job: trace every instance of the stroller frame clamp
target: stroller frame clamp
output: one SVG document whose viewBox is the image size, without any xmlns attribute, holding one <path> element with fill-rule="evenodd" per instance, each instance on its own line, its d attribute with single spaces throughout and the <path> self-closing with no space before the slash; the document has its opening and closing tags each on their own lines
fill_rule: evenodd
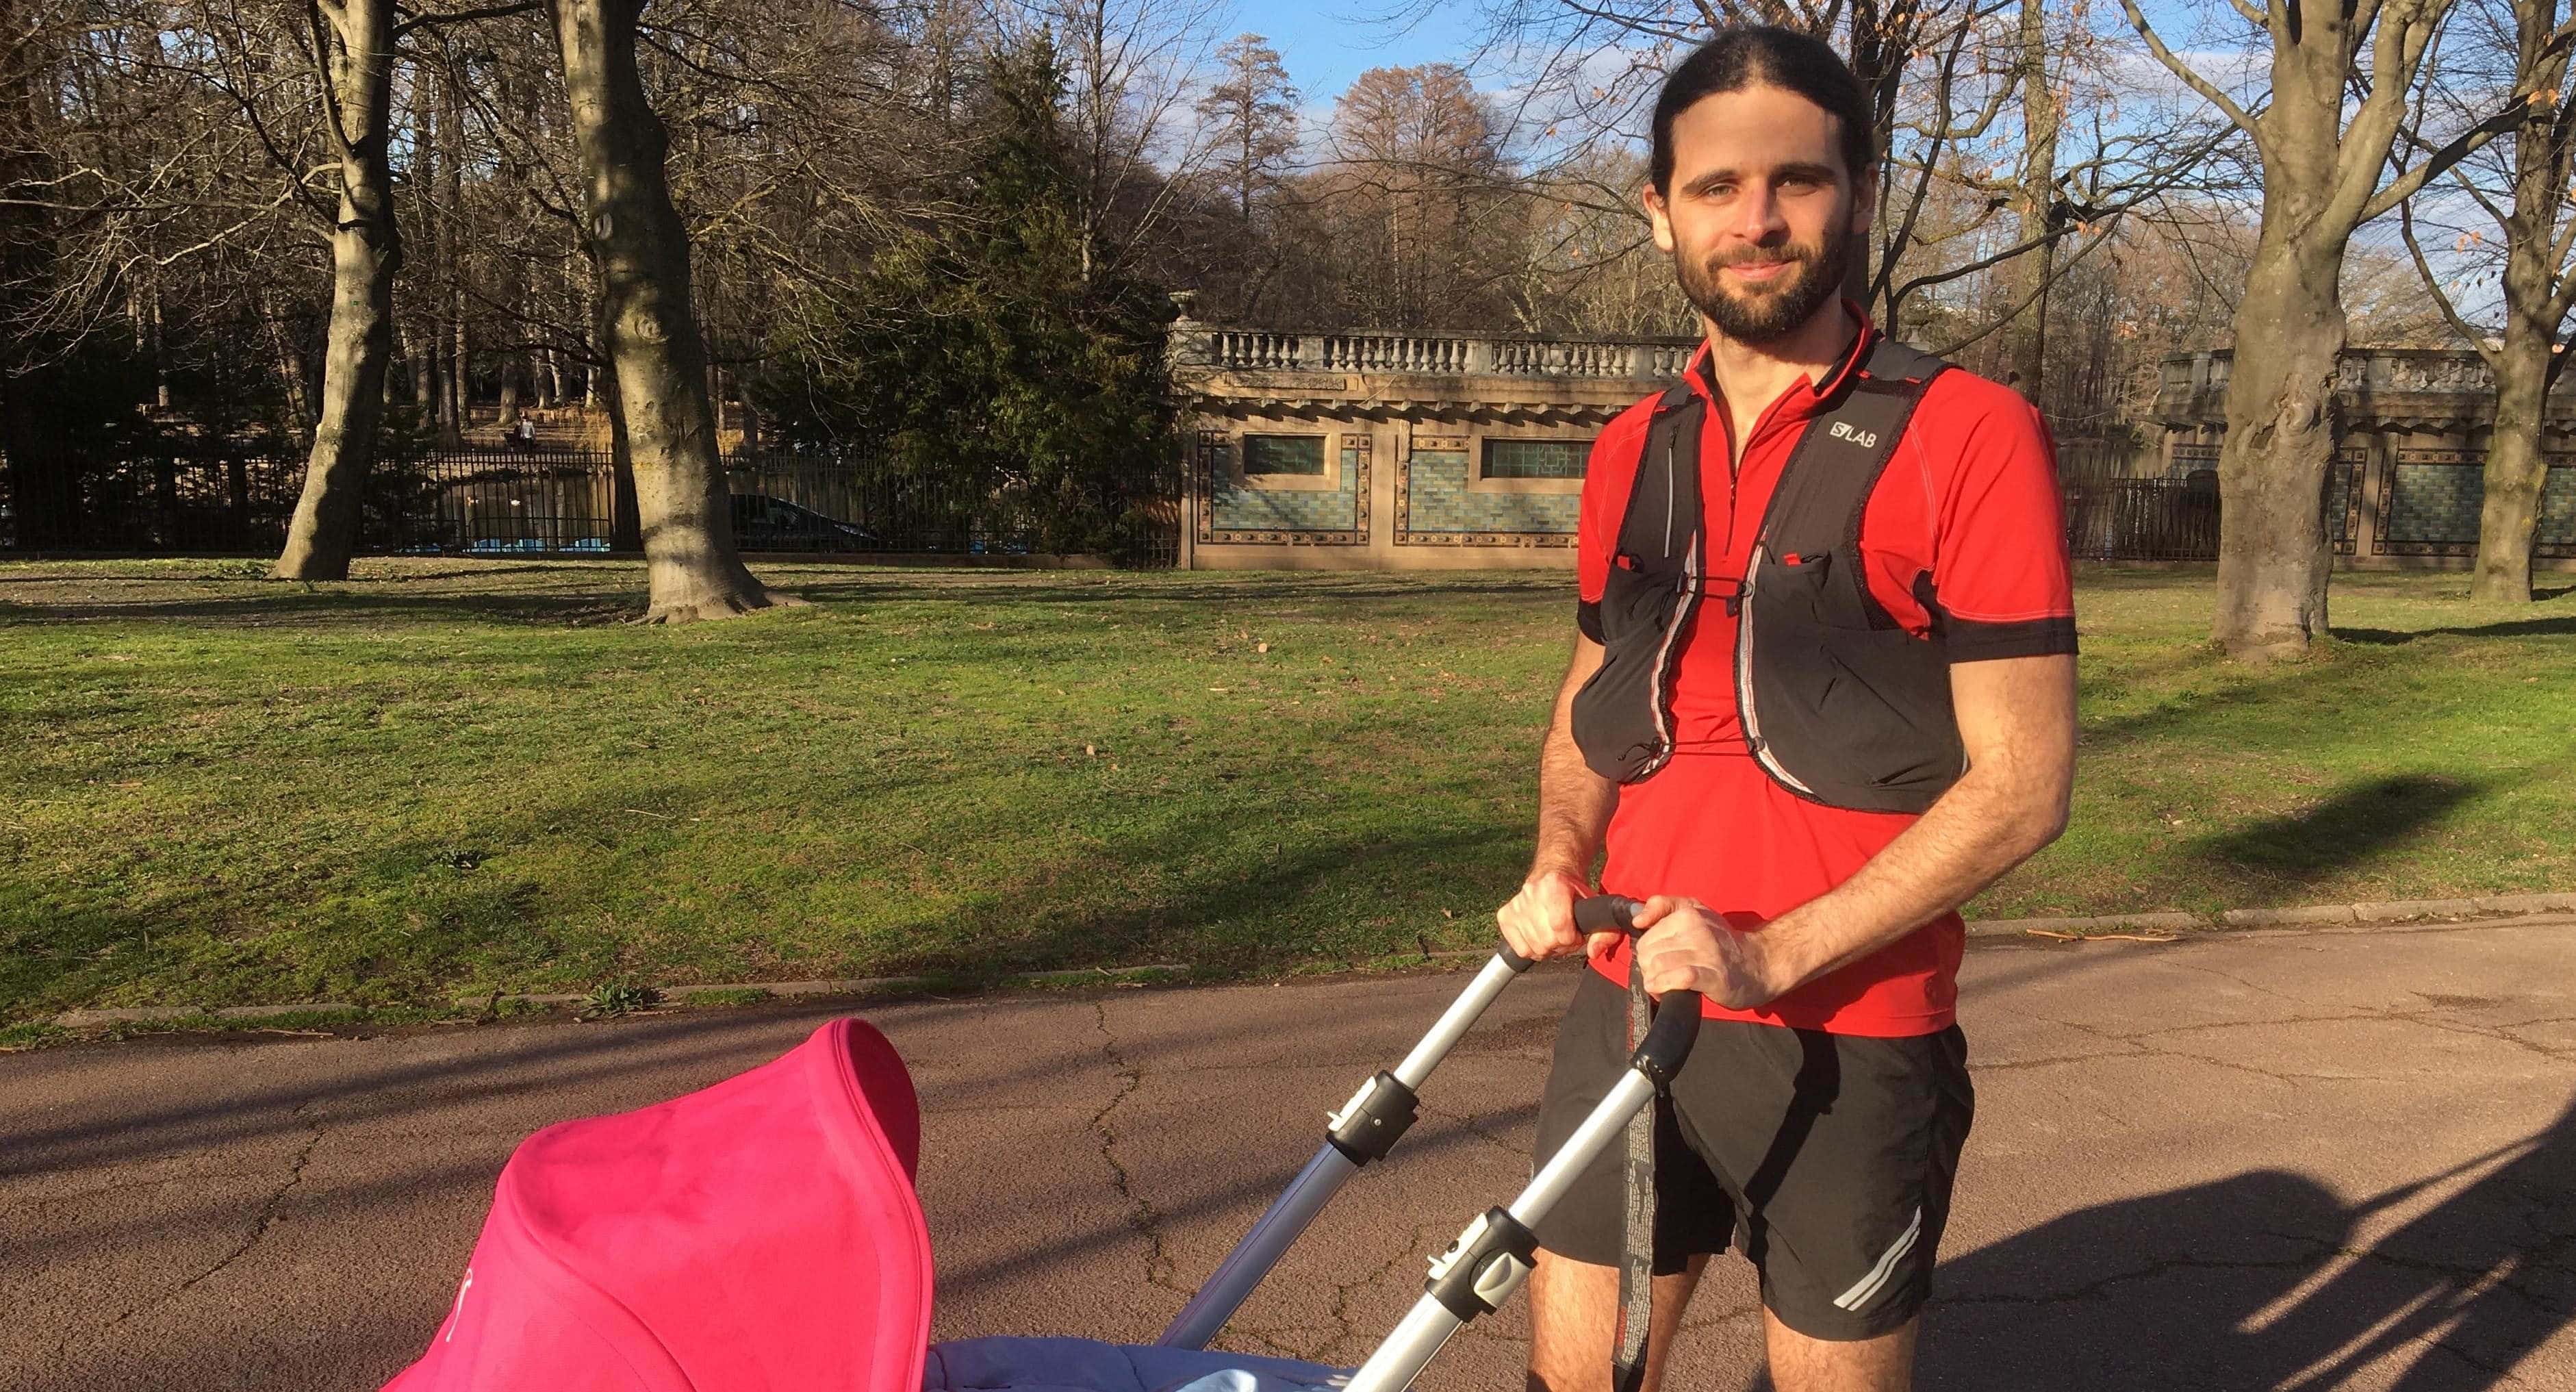
<svg viewBox="0 0 2576 1392">
<path fill-rule="evenodd" d="M 1395 1069 L 1374 1074 L 1340 1109 L 1327 1116 L 1325 1141 L 1295 1178 L 1225 1258 L 1155 1342 L 1164 1347 L 1204 1349 L 1338 1190 L 1364 1165 L 1385 1157 L 1417 1117 L 1419 1088 L 1510 982 L 1534 965 L 1503 944 Z"/>
<path fill-rule="evenodd" d="M 1636 1048 L 1623 1075 L 1508 1207 L 1494 1209 L 1473 1221 L 1449 1250 L 1433 1260 L 1426 1292 L 1348 1382 L 1347 1392 L 1403 1392 L 1456 1331 L 1480 1315 L 1493 1312 L 1518 1288 L 1534 1265 L 1536 1242 L 1533 1230 L 1599 1157 L 1622 1140 L 1630 1118 L 1652 1104 L 1662 1086 L 1683 1067 L 1698 1036 L 1702 1000 L 1697 992 L 1677 991 L 1663 997 L 1648 1035 Z M 1597 896 L 1578 903 L 1577 925 L 1590 932 L 1629 928 L 1635 902 L 1613 896 Z"/>
<path fill-rule="evenodd" d="M 1534 1229 L 1599 1157 L 1621 1142 L 1631 1119 L 1648 1106 L 1685 1063 L 1697 1038 L 1702 1008 L 1698 992 L 1668 993 L 1618 1081 L 1511 1203 L 1479 1214 L 1447 1249 L 1431 1260 L 1424 1293 L 1347 1384 L 1347 1392 L 1403 1392 L 1460 1327 L 1501 1307 L 1533 1271 L 1538 1244 Z M 1327 1122 L 1326 1141 L 1157 1340 L 1164 1347 L 1204 1348 L 1338 1189 L 1365 1164 L 1386 1156 L 1418 1115 L 1419 1087 L 1504 988 L 1533 964 L 1503 944 L 1398 1067 L 1372 1076 Z M 1576 902 L 1575 919 L 1579 931 L 1634 931 L 1635 900 L 1600 894 Z"/>
</svg>

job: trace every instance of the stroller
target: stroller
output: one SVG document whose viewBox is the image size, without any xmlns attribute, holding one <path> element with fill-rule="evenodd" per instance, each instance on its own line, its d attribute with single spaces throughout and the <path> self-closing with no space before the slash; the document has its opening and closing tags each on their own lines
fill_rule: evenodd
<svg viewBox="0 0 2576 1392">
<path fill-rule="evenodd" d="M 1415 1116 L 1418 1087 L 1507 984 L 1531 964 L 1503 946 L 1395 1071 L 1377 1073 L 1328 1123 L 1327 1141 L 1152 1346 L 1066 1338 L 974 1338 L 930 1345 L 933 1257 L 913 1182 L 919 1147 L 918 1100 L 904 1065 L 882 1034 L 858 1019 L 835 1019 L 780 1059 L 695 1093 L 635 1112 L 563 1123 L 530 1136 L 510 1159 L 449 1313 L 425 1354 L 382 1392 L 1292 1392 L 1402 1392 L 1459 1327 L 1505 1302 L 1532 1267 L 1535 1224 L 1683 1063 L 1701 1015 L 1695 994 L 1671 993 L 1620 1081 L 1511 1205 L 1488 1210 L 1432 1266 L 1425 1294 L 1359 1370 L 1207 1350 L 1206 1345 L 1347 1178 L 1389 1151 Z M 1633 902 L 1603 895 L 1578 904 L 1579 927 L 1626 929 Z"/>
</svg>

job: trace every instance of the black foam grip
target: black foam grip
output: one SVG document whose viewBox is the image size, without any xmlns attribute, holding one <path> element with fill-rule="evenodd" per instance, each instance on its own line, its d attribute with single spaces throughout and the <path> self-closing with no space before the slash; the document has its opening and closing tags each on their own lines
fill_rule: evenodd
<svg viewBox="0 0 2576 1392">
<path fill-rule="evenodd" d="M 1517 953 L 1507 941 L 1497 946 L 1496 956 L 1501 960 L 1515 973 L 1525 973 L 1534 965 L 1532 961 Z"/>
<path fill-rule="evenodd" d="M 1634 1064 L 1644 1069 L 1659 1085 L 1666 1084 L 1682 1069 L 1698 1036 L 1702 1015 L 1702 994 L 1687 990 L 1665 993 L 1657 1003 L 1653 1024 L 1634 1055 Z"/>
<path fill-rule="evenodd" d="M 1641 905 L 1639 901 L 1618 895 L 1604 894 L 1578 899 L 1574 905 L 1574 922 L 1579 931 L 1588 933 L 1613 931 L 1635 933 L 1633 915 Z"/>
</svg>

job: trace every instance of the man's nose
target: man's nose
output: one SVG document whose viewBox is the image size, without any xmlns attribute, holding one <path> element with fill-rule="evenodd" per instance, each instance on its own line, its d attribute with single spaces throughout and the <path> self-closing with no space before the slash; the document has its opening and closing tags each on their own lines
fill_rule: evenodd
<svg viewBox="0 0 2576 1392">
<path fill-rule="evenodd" d="M 1787 226 L 1780 202 L 1773 190 L 1766 185 L 1756 184 L 1744 189 L 1738 198 L 1730 231 L 1750 242 L 1763 243 L 1775 240 L 1786 232 Z"/>
</svg>

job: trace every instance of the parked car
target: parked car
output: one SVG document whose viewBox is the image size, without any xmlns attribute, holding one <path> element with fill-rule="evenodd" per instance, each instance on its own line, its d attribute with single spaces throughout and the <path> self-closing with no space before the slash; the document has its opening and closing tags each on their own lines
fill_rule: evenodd
<svg viewBox="0 0 2576 1392">
<path fill-rule="evenodd" d="M 880 539 L 864 528 L 766 494 L 733 494 L 730 501 L 736 545 L 744 551 L 806 551 L 849 552 L 876 548 Z"/>
</svg>

